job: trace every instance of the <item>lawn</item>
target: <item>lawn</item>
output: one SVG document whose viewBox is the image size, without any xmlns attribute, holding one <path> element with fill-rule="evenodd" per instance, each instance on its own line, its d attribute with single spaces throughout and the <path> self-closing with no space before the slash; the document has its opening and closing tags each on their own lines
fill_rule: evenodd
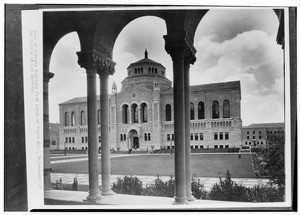
<svg viewBox="0 0 300 215">
<path fill-rule="evenodd" d="M 199 177 L 223 177 L 227 169 L 229 170 L 233 178 L 254 178 L 251 156 L 250 154 L 244 154 L 240 160 L 237 154 L 192 154 L 191 162 L 192 174 Z M 116 175 L 152 175 L 169 176 L 174 175 L 174 155 L 159 154 L 155 155 L 151 154 L 147 154 L 143 155 L 139 155 L 123 157 L 116 157 L 111 159 L 111 174 Z M 53 172 L 60 173 L 88 173 L 88 161 L 78 161 L 76 162 L 53 164 L 51 166 Z M 101 173 L 101 162 L 99 159 L 99 173 Z"/>
</svg>

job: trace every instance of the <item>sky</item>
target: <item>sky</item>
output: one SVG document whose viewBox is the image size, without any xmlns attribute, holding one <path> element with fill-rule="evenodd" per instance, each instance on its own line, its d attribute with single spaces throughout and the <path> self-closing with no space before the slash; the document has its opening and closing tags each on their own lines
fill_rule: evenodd
<svg viewBox="0 0 300 215">
<path fill-rule="evenodd" d="M 279 23 L 274 11 L 270 9 L 213 9 L 206 14 L 199 24 L 194 39 L 194 45 L 197 51 L 196 56 L 197 60 L 190 68 L 190 83 L 193 85 L 241 80 L 241 116 L 244 126 L 254 123 L 283 122 L 284 118 L 283 58 L 283 52 L 280 45 L 275 42 Z M 122 30 L 117 39 L 113 51 L 113 59 L 116 63 L 115 74 L 109 78 L 109 91 L 114 80 L 119 92 L 121 88 L 121 81 L 126 77 L 129 64 L 144 58 L 144 52 L 147 48 L 149 58 L 162 64 L 166 67 L 166 75 L 168 79 L 173 80 L 172 63 L 171 57 L 165 52 L 163 35 L 166 35 L 165 21 L 157 17 L 147 16 L 132 21 Z M 51 57 L 50 66 L 50 71 L 56 75 L 50 80 L 49 89 L 50 122 L 59 122 L 59 109 L 58 104 L 73 98 L 86 95 L 86 71 L 78 65 L 76 52 L 80 50 L 79 39 L 75 31 L 62 38 L 56 46 Z M 97 82 L 98 93 L 100 93 L 99 79 Z"/>
</svg>

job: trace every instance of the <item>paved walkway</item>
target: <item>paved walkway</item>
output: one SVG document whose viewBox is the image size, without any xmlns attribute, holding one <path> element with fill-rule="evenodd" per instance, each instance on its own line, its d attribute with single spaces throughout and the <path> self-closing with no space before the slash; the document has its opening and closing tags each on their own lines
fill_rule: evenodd
<svg viewBox="0 0 300 215">
<path fill-rule="evenodd" d="M 51 173 L 51 179 L 52 183 L 54 183 L 58 180 L 62 179 L 62 183 L 65 184 L 72 184 L 75 177 L 77 177 L 78 183 L 80 185 L 88 185 L 88 174 L 84 174 L 64 173 Z M 240 185 L 243 185 L 247 187 L 252 187 L 256 185 L 262 185 L 267 183 L 269 179 L 253 178 L 232 178 L 232 180 Z M 206 190 L 210 190 L 214 184 L 219 182 L 219 178 L 203 177 L 199 177 L 196 179 L 200 179 L 200 184 L 201 182 L 204 186 L 205 191 Z M 137 177 L 143 182 L 143 186 L 147 186 L 146 185 L 154 182 L 154 180 L 158 177 L 154 176 L 146 176 L 138 175 L 135 177 Z M 111 184 L 112 184 L 117 181 L 118 176 L 119 177 L 123 179 L 124 175 L 111 175 Z M 171 178 L 168 176 L 160 176 L 160 177 L 163 181 L 167 181 Z M 101 175 L 99 175 L 99 184 L 101 187 Z"/>
</svg>

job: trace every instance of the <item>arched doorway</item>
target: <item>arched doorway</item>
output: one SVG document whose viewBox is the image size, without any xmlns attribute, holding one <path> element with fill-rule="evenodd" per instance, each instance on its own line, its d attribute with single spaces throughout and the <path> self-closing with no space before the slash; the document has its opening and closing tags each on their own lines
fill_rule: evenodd
<svg viewBox="0 0 300 215">
<path fill-rule="evenodd" d="M 138 133 L 135 129 L 131 129 L 133 130 L 130 130 L 128 135 L 129 143 L 128 148 L 131 149 L 139 149 L 140 147 L 139 137 Z"/>
</svg>

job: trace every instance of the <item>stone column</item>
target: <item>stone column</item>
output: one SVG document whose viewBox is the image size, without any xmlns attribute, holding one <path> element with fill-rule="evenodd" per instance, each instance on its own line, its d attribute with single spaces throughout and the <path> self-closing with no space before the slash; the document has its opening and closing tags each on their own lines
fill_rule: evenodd
<svg viewBox="0 0 300 215">
<path fill-rule="evenodd" d="M 192 194 L 191 187 L 191 154 L 190 133 L 190 94 L 189 90 L 190 84 L 189 71 L 190 63 L 194 63 L 195 59 L 194 55 L 192 54 L 186 54 L 184 64 L 184 89 L 185 109 L 185 150 L 186 180 L 186 190 L 187 200 L 190 201 L 196 200 Z"/>
<path fill-rule="evenodd" d="M 99 75 L 100 81 L 100 99 L 101 121 L 101 170 L 102 186 L 102 190 L 101 195 L 111 195 L 115 193 L 111 190 L 110 183 L 110 152 L 109 129 L 109 105 L 108 82 L 108 77 L 114 73 L 114 64 L 107 59 L 101 59 L 101 62 L 97 61 L 97 71 Z"/>
<path fill-rule="evenodd" d="M 85 68 L 87 75 L 87 106 L 88 124 L 87 122 L 88 128 L 88 158 L 89 180 L 89 194 L 86 200 L 94 202 L 102 197 L 100 193 L 99 187 L 98 172 L 98 150 L 97 131 L 98 127 L 97 126 L 97 105 L 96 82 L 96 71 L 93 67 L 93 58 L 92 54 L 88 55 L 87 53 L 77 52 L 78 58 L 79 58 L 78 62 L 80 66 Z"/>
<path fill-rule="evenodd" d="M 49 81 L 54 75 L 53 73 L 46 71 L 44 71 L 43 76 L 43 108 L 44 116 L 43 114 L 44 134 L 44 190 L 48 190 L 52 188 L 51 183 L 51 179 L 50 154 L 50 146 L 49 127 L 49 100 L 48 96 L 49 86 Z"/>
<path fill-rule="evenodd" d="M 186 191 L 185 158 L 185 118 L 184 81 L 184 52 L 183 39 L 183 34 L 174 34 L 175 36 L 170 35 L 164 35 L 165 43 L 165 48 L 167 52 L 171 55 L 173 63 L 173 69 L 174 91 L 174 127 L 175 139 L 174 143 L 175 147 L 175 200 L 174 204 L 187 204 Z"/>
</svg>

